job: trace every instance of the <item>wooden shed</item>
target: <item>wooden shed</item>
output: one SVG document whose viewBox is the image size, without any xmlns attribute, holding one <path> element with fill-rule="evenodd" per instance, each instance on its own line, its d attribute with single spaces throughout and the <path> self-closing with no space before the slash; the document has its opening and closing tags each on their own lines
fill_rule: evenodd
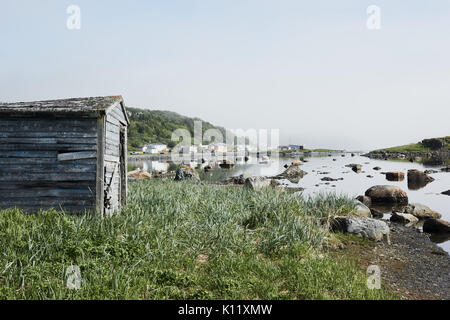
<svg viewBox="0 0 450 320">
<path fill-rule="evenodd" d="M 122 97 L 118 96 L 82 98 L 48 101 L 9 103 L 0 103 L 0 208 L 18 207 L 27 212 L 36 212 L 42 209 L 54 208 L 70 212 L 96 211 L 100 214 L 110 214 L 126 204 L 127 190 L 127 129 L 129 122 Z"/>
</svg>

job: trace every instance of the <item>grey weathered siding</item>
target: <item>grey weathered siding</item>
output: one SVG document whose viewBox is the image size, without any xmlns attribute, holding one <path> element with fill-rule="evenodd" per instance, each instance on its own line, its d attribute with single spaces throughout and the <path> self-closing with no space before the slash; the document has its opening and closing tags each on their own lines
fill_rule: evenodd
<svg viewBox="0 0 450 320">
<path fill-rule="evenodd" d="M 0 208 L 19 207 L 31 212 L 50 208 L 63 209 L 67 211 L 79 211 L 95 209 L 96 177 L 97 164 L 96 160 L 97 142 L 97 119 L 76 118 L 72 119 L 37 118 L 6 118 L 0 119 Z"/>
<path fill-rule="evenodd" d="M 127 122 L 126 120 L 120 104 L 119 104 L 109 112 L 106 117 L 105 162 L 105 191 L 108 205 L 106 209 L 106 213 L 111 213 L 119 209 L 121 200 L 121 183 L 127 183 L 121 178 L 120 161 L 120 131 L 123 129 L 126 135 L 126 131 Z"/>
</svg>

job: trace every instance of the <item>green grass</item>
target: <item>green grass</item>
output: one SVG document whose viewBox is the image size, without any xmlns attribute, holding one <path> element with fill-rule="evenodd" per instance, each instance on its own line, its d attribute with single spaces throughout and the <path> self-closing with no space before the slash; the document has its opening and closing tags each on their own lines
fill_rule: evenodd
<svg viewBox="0 0 450 320">
<path fill-rule="evenodd" d="M 361 270 L 367 266 L 359 266 L 350 259 L 329 254 L 322 246 L 325 237 L 330 237 L 327 231 L 319 228 L 319 219 L 335 214 L 346 215 L 353 209 L 348 198 L 325 194 L 315 199 L 307 199 L 269 189 L 258 192 L 239 188 L 173 182 L 166 180 L 150 180 L 130 186 L 128 207 L 119 214 L 102 219 L 94 215 L 71 216 L 57 211 L 48 211 L 28 216 L 15 209 L 0 211 L 0 299 L 385 299 L 394 297 L 385 290 L 370 290 L 366 288 L 366 276 Z M 80 266 L 83 282 L 80 290 L 70 290 L 66 288 L 65 269 L 72 264 Z"/>
<path fill-rule="evenodd" d="M 396 153 L 411 152 L 430 152 L 434 151 L 430 149 L 425 147 L 420 143 L 415 143 L 417 144 L 411 144 L 382 149 L 376 150 L 372 152 L 381 152 L 383 151 Z"/>
<path fill-rule="evenodd" d="M 381 151 L 396 153 L 418 152 L 421 152 L 426 153 L 435 151 L 437 151 L 426 147 L 421 143 L 423 142 L 419 142 L 417 143 L 409 144 L 405 145 L 388 148 L 380 149 L 372 151 L 373 152 L 383 152 Z M 440 151 L 450 151 L 450 136 L 447 137 L 435 138 L 441 140 L 445 142 L 445 144 L 444 148 L 440 149 Z"/>
</svg>

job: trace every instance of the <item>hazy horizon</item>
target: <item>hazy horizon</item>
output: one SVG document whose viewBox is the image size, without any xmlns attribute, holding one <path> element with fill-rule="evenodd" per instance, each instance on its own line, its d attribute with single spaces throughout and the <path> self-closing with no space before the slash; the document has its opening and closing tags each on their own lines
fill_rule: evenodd
<svg viewBox="0 0 450 320">
<path fill-rule="evenodd" d="M 450 135 L 448 123 L 450 116 L 450 42 L 450 1 L 437 1 L 414 0 L 403 4 L 386 0 L 373 1 L 357 0 L 303 2 L 296 0 L 273 1 L 265 0 L 218 1 L 210 2 L 197 0 L 147 1 L 46 1 L 4 0 L 1 5 L 0 36 L 4 43 L 0 52 L 0 101 L 9 102 L 109 95 L 122 95 L 127 106 L 173 111 L 186 116 L 195 117 L 228 129 L 280 129 L 281 144 L 302 144 L 306 147 L 368 150 L 417 142 L 425 138 Z M 71 3 L 81 8 L 81 30 L 68 30 L 66 9 Z M 381 30 L 369 30 L 366 25 L 369 5 L 378 5 L 381 10 Z"/>
</svg>

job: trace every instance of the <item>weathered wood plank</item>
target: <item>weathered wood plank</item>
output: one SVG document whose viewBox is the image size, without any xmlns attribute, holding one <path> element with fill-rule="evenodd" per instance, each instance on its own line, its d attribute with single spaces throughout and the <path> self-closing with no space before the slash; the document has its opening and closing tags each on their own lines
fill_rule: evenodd
<svg viewBox="0 0 450 320">
<path fill-rule="evenodd" d="M 96 152 L 97 156 L 97 162 L 96 185 L 96 199 L 95 204 L 97 213 L 101 216 L 103 216 L 105 211 L 104 198 L 104 178 L 105 180 L 104 172 L 104 164 L 105 146 L 106 124 L 106 117 L 101 117 L 97 119 L 96 127 L 97 137 L 97 148 Z"/>
<path fill-rule="evenodd" d="M 114 156 L 105 154 L 104 159 L 107 162 L 111 162 L 116 163 L 120 161 L 118 156 Z"/>
<path fill-rule="evenodd" d="M 96 144 L 82 144 L 78 145 L 74 144 L 0 144 L 0 151 L 53 151 L 51 150 L 58 151 L 96 151 Z"/>
<path fill-rule="evenodd" d="M 120 189 L 121 195 L 121 205 L 122 207 L 126 207 L 127 203 L 128 181 L 127 176 L 127 167 L 128 169 L 127 162 L 128 155 L 127 144 L 127 126 L 123 127 L 123 133 L 122 140 L 124 141 L 121 141 L 123 149 L 121 153 L 120 165 L 121 167 L 121 191 Z"/>
<path fill-rule="evenodd" d="M 24 131 L 6 132 L 2 132 L 0 127 L 0 138 L 33 138 L 37 137 L 46 138 L 62 138 L 60 139 L 67 138 L 96 138 L 96 133 L 77 132 L 69 131 L 55 131 L 51 132 L 51 131 L 46 132 L 40 131 Z"/>
<path fill-rule="evenodd" d="M 58 154 L 57 158 L 59 162 L 60 161 L 71 161 L 84 159 L 95 158 L 97 157 L 97 152 L 95 151 L 91 152 L 82 152 L 70 153 L 66 153 Z"/>
<path fill-rule="evenodd" d="M 7 181 L 13 182 L 32 181 L 94 181 L 96 177 L 96 173 L 68 173 L 64 172 L 38 173 L 25 173 L 19 176 L 17 173 L 5 172 L 0 172 L 0 181 L 6 182 Z"/>
<path fill-rule="evenodd" d="M 58 164 L 62 164 L 56 158 L 0 158 L 0 165 L 39 165 Z M 96 165 L 96 161 L 95 157 L 90 159 L 74 160 L 68 161 L 64 161 L 64 164 L 71 165 Z"/>
<path fill-rule="evenodd" d="M 57 189 L 49 187 L 48 189 L 40 188 L 28 190 L 20 190 L 20 193 L 16 190 L 3 190 L 0 193 L 0 201 L 14 198 L 20 198 L 24 199 L 46 197 L 67 199 L 68 198 L 75 200 L 92 200 L 95 198 L 95 194 L 91 190 L 85 189 Z"/>
<path fill-rule="evenodd" d="M 5 119 L 7 120 L 0 119 L 0 127 L 2 132 L 15 132 L 19 131 L 23 132 L 38 131 L 47 132 L 62 131 L 81 132 L 95 134 L 95 119 L 76 120 L 68 119 L 38 119 L 32 118 L 30 119 Z"/>
<path fill-rule="evenodd" d="M 48 164 L 41 164 L 37 163 L 30 166 L 26 166 L 18 164 L 12 164 L 6 165 L 4 164 L 0 166 L 0 172 L 9 172 L 19 174 L 24 173 L 33 173 L 56 172 L 79 173 L 85 173 L 89 172 L 94 173 L 96 172 L 96 164 L 86 164 L 68 163 L 60 164 L 62 163 Z"/>
<path fill-rule="evenodd" d="M 115 125 L 116 124 L 112 124 L 108 122 L 106 124 L 106 132 L 108 133 L 119 134 L 119 126 Z"/>
<path fill-rule="evenodd" d="M 28 151 L 12 151 L 0 150 L 0 158 L 50 158 L 57 159 L 58 152 L 56 151 L 42 151 L 38 150 Z"/>
<path fill-rule="evenodd" d="M 0 190 L 14 190 L 18 192 L 23 190 L 34 189 L 40 189 L 45 187 L 63 189 L 74 189 L 81 188 L 95 192 L 96 187 L 94 179 L 91 181 L 26 181 L 0 182 Z"/>
</svg>

